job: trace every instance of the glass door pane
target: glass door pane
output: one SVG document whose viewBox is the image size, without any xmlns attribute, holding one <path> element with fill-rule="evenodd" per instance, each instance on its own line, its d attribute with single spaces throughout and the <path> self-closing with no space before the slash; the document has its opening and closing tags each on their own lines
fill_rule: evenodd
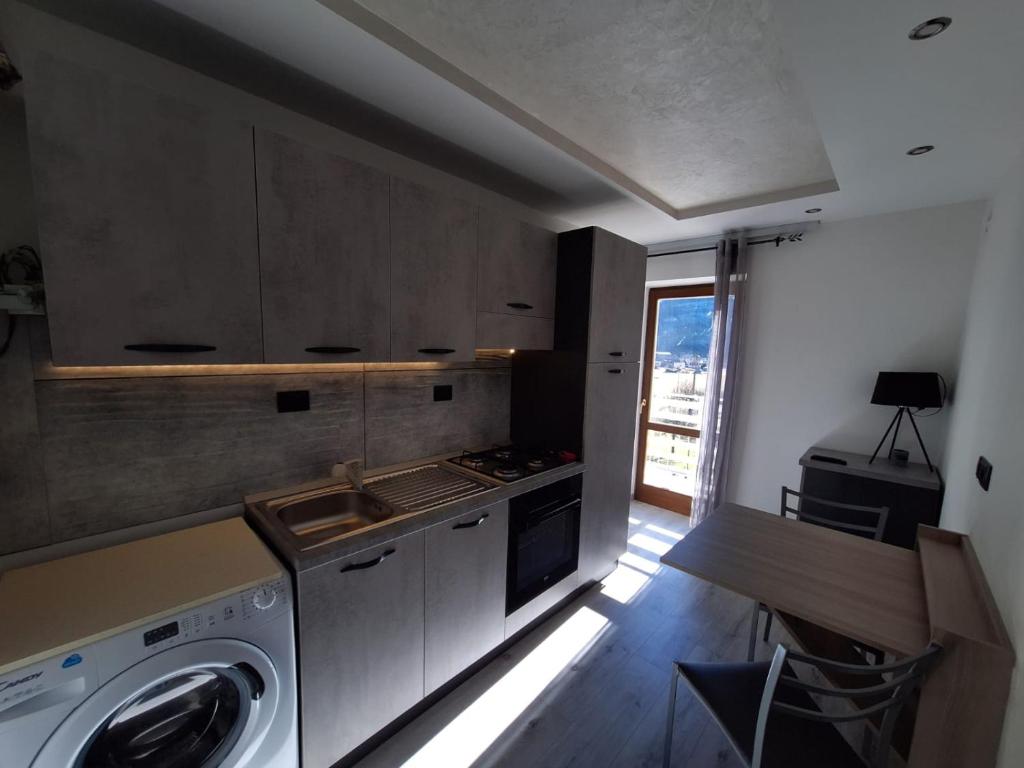
<svg viewBox="0 0 1024 768">
<path fill-rule="evenodd" d="M 712 297 L 693 297 L 689 298 L 665 298 L 657 300 L 655 341 L 650 402 L 650 422 L 700 429 L 706 383 L 712 319 L 714 302 Z"/>
<path fill-rule="evenodd" d="M 687 496 L 692 497 L 694 488 L 699 448 L 699 439 L 655 430 L 648 430 L 646 452 L 643 473 L 644 484 Z"/>
<path fill-rule="evenodd" d="M 711 285 L 670 289 L 652 289 L 649 296 L 647 342 L 644 365 L 644 389 L 641 419 L 641 459 L 638 463 L 637 499 L 688 514 L 696 476 L 710 349 L 714 304 Z"/>
</svg>

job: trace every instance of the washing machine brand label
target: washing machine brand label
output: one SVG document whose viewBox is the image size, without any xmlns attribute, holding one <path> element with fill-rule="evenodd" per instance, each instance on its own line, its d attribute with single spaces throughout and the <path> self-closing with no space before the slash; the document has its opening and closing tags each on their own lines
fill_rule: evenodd
<svg viewBox="0 0 1024 768">
<path fill-rule="evenodd" d="M 35 680 L 43 675 L 45 671 L 39 671 L 20 678 L 0 681 L 0 693 L 7 691 L 25 683 Z"/>
<path fill-rule="evenodd" d="M 61 664 L 62 668 L 68 668 L 80 664 L 83 660 L 80 654 L 74 653 L 67 657 Z"/>
</svg>

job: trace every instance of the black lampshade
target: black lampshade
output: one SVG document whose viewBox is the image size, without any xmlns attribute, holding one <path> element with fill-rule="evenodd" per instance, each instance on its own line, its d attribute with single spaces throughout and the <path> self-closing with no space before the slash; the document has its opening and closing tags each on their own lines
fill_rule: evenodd
<svg viewBox="0 0 1024 768">
<path fill-rule="evenodd" d="M 939 373 L 934 372 L 879 372 L 870 402 L 874 404 L 920 408 L 940 408 L 943 404 Z"/>
</svg>

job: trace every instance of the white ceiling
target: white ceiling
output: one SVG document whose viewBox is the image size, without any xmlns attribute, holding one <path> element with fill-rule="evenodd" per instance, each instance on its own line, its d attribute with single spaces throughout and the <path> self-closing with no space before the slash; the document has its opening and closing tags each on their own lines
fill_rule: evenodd
<svg viewBox="0 0 1024 768">
<path fill-rule="evenodd" d="M 681 218 L 710 205 L 741 208 L 735 201 L 757 196 L 795 197 L 789 190 L 812 187 L 826 191 L 835 190 L 832 169 L 802 93 L 786 63 L 776 33 L 772 5 L 764 0 L 690 0 L 686 2 L 599 0 L 524 0 L 512 3 L 500 0 L 360 0 L 362 5 L 470 77 L 608 165 L 652 196 L 651 202 Z"/>
<path fill-rule="evenodd" d="M 1024 45 L 1024 3 L 1014 0 L 945 0 L 941 6 L 921 0 L 814 0 L 717 0 L 663 1 L 557 0 L 571 10 L 552 22 L 545 1 L 500 4 L 493 0 L 364 0 L 409 28 L 405 34 L 352 0 L 157 0 L 163 4 L 318 79 L 531 180 L 554 193 L 544 211 L 577 226 L 596 224 L 646 244 L 813 218 L 844 218 L 986 197 L 1009 160 L 1024 144 Z M 760 204 L 780 197 L 830 164 L 840 191 Z M 940 13 L 953 17 L 953 26 L 934 40 L 912 43 L 906 35 L 914 25 Z M 720 144 L 721 132 L 703 127 L 732 125 L 759 129 Z M 681 147 L 699 146 L 699 153 L 673 157 L 667 136 L 676 127 Z M 680 220 L 665 210 L 674 206 L 699 207 L 709 212 Z M 699 33 L 700 9 L 707 9 L 722 26 Z M 903 154 L 910 146 L 935 143 L 937 151 L 914 159 Z M 646 20 L 634 23 L 608 9 L 621 6 L 639 10 Z M 610 36 L 590 25 L 597 19 L 621 30 Z M 519 25 L 522 29 L 504 39 L 494 33 Z M 585 114 L 612 124 L 593 128 Z M 677 13 L 647 18 L 658 7 Z M 414 24 L 408 8 L 428 16 Z M 823 207 L 822 215 L 803 214 L 808 207 Z M 747 198 L 738 209 L 726 198 Z M 551 43 L 549 24 L 561 30 Z M 451 15 L 470 4 L 475 12 Z M 687 27 L 672 35 L 672 24 Z"/>
</svg>

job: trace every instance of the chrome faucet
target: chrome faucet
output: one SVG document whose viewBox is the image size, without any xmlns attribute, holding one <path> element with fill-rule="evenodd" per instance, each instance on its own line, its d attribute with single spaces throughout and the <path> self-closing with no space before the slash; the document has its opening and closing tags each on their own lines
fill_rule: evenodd
<svg viewBox="0 0 1024 768">
<path fill-rule="evenodd" d="M 333 466 L 331 472 L 332 477 L 345 478 L 352 484 L 353 488 L 359 491 L 363 491 L 363 464 L 361 459 L 353 459 L 342 463 L 338 463 Z"/>
</svg>

